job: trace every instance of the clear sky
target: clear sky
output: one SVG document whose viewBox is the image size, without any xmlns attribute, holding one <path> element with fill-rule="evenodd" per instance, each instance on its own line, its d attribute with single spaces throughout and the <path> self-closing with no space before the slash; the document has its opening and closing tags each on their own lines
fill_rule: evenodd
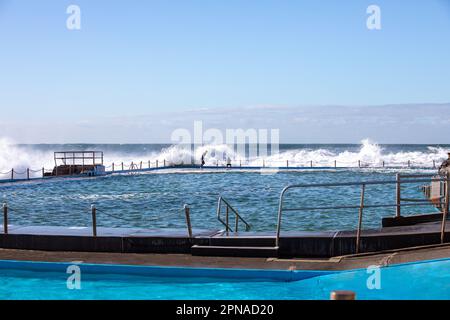
<svg viewBox="0 0 450 320">
<path fill-rule="evenodd" d="M 306 1 L 298 0 L 166 0 L 120 1 L 92 0 L 50 1 L 0 0 L 0 136 L 9 136 L 22 142 L 55 142 L 67 137 L 68 142 L 86 140 L 85 135 L 76 136 L 77 124 L 88 122 L 95 126 L 94 118 L 105 123 L 107 118 L 149 116 L 166 112 L 179 113 L 201 108 L 216 109 L 219 113 L 243 107 L 259 106 L 282 107 L 311 106 L 315 108 L 326 105 L 354 106 L 420 103 L 450 103 L 450 0 L 409 1 L 403 0 Z M 81 8 L 81 30 L 67 30 L 66 25 L 66 8 L 73 3 Z M 381 10 L 381 30 L 367 30 L 367 6 L 377 4 Z M 75 130 L 71 133 L 53 132 L 46 122 L 58 120 Z M 134 142 L 132 125 L 119 142 Z M 114 126 L 105 125 L 99 140 L 106 141 Z"/>
</svg>

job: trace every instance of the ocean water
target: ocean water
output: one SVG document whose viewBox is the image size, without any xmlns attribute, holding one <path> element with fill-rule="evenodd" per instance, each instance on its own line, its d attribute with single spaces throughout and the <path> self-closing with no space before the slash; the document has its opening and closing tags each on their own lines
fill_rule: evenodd
<svg viewBox="0 0 450 320">
<path fill-rule="evenodd" d="M 353 290 L 358 300 L 371 299 L 446 299 L 450 298 L 449 259 L 383 267 L 379 270 L 377 283 L 370 280 L 373 273 L 363 269 L 340 272 L 294 281 L 275 281 L 262 278 L 251 280 L 237 276 L 233 279 L 177 276 L 177 270 L 170 276 L 143 276 L 135 275 L 85 272 L 81 264 L 80 289 L 68 289 L 67 284 L 68 274 L 63 270 L 46 271 L 10 269 L 0 269 L 0 299 L 169 299 L 194 300 L 199 299 L 243 299 L 269 300 L 274 299 L 301 299 L 328 300 L 332 290 Z"/>
<path fill-rule="evenodd" d="M 168 165 L 199 163 L 202 155 L 206 152 L 205 159 L 207 165 L 226 164 L 226 158 L 230 157 L 234 165 L 242 164 L 261 166 L 263 159 L 265 165 L 270 167 L 285 166 L 288 160 L 290 166 L 310 166 L 311 160 L 314 166 L 334 166 L 334 160 L 339 167 L 358 167 L 358 160 L 364 166 L 382 166 L 383 162 L 387 166 L 406 167 L 410 160 L 410 166 L 432 168 L 434 160 L 436 164 L 447 158 L 447 154 L 450 150 L 450 145 L 379 145 L 367 139 L 358 144 L 315 144 L 282 144 L 278 146 L 279 152 L 271 155 L 271 150 L 276 148 L 269 145 L 267 155 L 260 156 L 254 146 L 247 145 L 243 148 L 238 146 L 218 145 L 208 145 L 196 147 L 164 144 L 112 144 L 104 145 L 100 144 L 28 145 L 18 145 L 0 138 L 0 180 L 2 177 L 1 173 L 9 171 L 13 168 L 18 171 L 23 171 L 28 168 L 39 170 L 43 168 L 52 169 L 54 165 L 53 151 L 86 150 L 105 151 L 105 165 L 110 166 L 113 162 L 117 165 L 122 162 L 126 164 L 153 161 L 159 160 L 160 165 L 165 159 Z M 258 151 L 263 153 L 262 149 Z"/>
<path fill-rule="evenodd" d="M 252 226 L 252 231 L 275 231 L 278 205 L 280 192 L 286 185 L 304 183 L 327 183 L 349 181 L 394 180 L 396 172 L 423 173 L 433 173 L 430 163 L 435 160 L 437 164 L 446 156 L 447 146 L 406 145 L 381 146 L 365 141 L 360 145 L 280 145 L 280 153 L 266 158 L 267 167 L 275 159 L 289 160 L 291 165 L 312 161 L 323 164 L 334 161 L 353 163 L 347 169 L 281 171 L 276 174 L 264 174 L 258 171 L 234 171 L 219 169 L 202 170 L 176 169 L 150 172 L 145 174 L 116 174 L 97 178 L 36 180 L 28 182 L 0 184 L 0 202 L 7 202 L 11 210 L 9 217 L 11 224 L 24 225 L 91 226 L 90 207 L 94 203 L 99 210 L 97 220 L 98 226 L 117 227 L 173 228 L 185 228 L 185 218 L 181 210 L 184 204 L 190 204 L 193 228 L 222 228 L 216 218 L 216 201 L 221 195 L 229 201 Z M 56 150 L 104 150 L 106 165 L 111 162 L 144 161 L 159 159 L 174 163 L 197 159 L 196 155 L 201 154 L 208 148 L 207 164 L 214 165 L 217 146 L 211 147 L 206 146 L 190 151 L 176 146 L 160 145 L 39 145 L 27 146 L 4 144 L 0 154 L 0 167 L 4 170 L 12 166 L 16 169 L 47 167 L 52 168 L 52 153 Z M 352 229 L 356 226 L 358 214 L 357 209 L 285 212 L 282 230 L 333 230 Z M 286 199 L 286 207 L 318 206 L 339 205 L 359 205 L 360 187 L 341 187 L 333 189 L 304 189 L 291 192 Z M 395 203 L 395 185 L 366 187 L 366 204 Z M 394 208 L 368 209 L 364 211 L 363 228 L 379 228 L 382 217 L 394 215 Z M 405 197 L 423 199 L 419 184 L 404 186 L 402 192 Z M 437 210 L 430 206 L 402 208 L 402 214 L 431 213 Z M 357 167 L 358 160 L 373 164 L 379 164 L 383 161 L 397 164 L 396 168 Z M 408 159 L 413 163 L 411 169 L 406 166 Z M 258 160 L 241 158 L 252 163 Z M 235 160 L 240 155 L 232 154 Z"/>
</svg>

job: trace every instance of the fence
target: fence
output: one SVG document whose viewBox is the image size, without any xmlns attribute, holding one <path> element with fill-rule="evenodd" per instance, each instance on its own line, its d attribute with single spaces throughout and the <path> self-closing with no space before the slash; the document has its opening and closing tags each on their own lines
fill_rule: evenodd
<svg viewBox="0 0 450 320">
<path fill-rule="evenodd" d="M 182 210 L 185 214 L 185 219 L 187 230 L 187 234 L 192 241 L 193 233 L 191 223 L 191 213 L 189 205 L 185 204 L 181 210 L 177 210 L 169 214 L 163 216 L 159 216 L 154 218 L 148 218 L 147 221 L 152 221 L 164 219 L 168 218 L 177 214 Z M 98 212 L 110 217 L 121 220 L 126 220 L 122 217 L 109 213 L 105 210 L 99 210 L 96 205 L 91 205 L 90 212 L 91 216 L 92 228 L 92 236 L 97 238 L 97 228 Z M 3 218 L 3 234 L 9 234 L 9 217 L 10 211 L 17 211 L 16 209 L 9 207 L 6 202 L 2 204 Z"/>
<path fill-rule="evenodd" d="M 330 169 L 337 168 L 385 168 L 436 169 L 437 160 L 433 160 L 428 166 L 423 163 L 416 163 L 412 161 L 402 162 L 385 162 L 385 161 L 373 163 L 366 162 L 359 160 L 355 162 L 339 162 L 335 160 L 331 162 L 327 161 L 306 161 L 304 162 L 296 160 L 270 160 L 270 162 L 265 159 L 253 160 L 245 159 L 243 160 L 234 160 L 230 162 L 214 160 L 209 164 L 204 166 L 207 168 L 218 167 L 252 168 L 256 169 L 265 168 L 293 169 L 322 168 Z M 200 166 L 193 163 L 185 164 L 177 164 L 164 159 L 158 159 L 154 161 L 140 161 L 127 164 L 123 162 L 117 163 L 113 163 L 105 167 L 107 173 L 135 173 L 140 171 L 144 171 L 184 166 L 193 168 Z M 51 174 L 53 177 L 58 175 L 57 169 L 55 175 L 53 175 L 53 169 L 42 168 L 35 170 L 29 168 L 19 171 L 14 169 L 4 172 L 0 172 L 0 181 L 22 181 L 46 178 L 46 174 Z"/>
<path fill-rule="evenodd" d="M 279 247 L 279 242 L 282 224 L 283 212 L 294 211 L 336 210 L 349 209 L 358 209 L 358 217 L 356 241 L 356 253 L 360 252 L 359 251 L 362 226 L 363 212 L 365 208 L 387 208 L 392 207 L 396 209 L 395 216 L 400 217 L 401 207 L 408 206 L 428 206 L 438 204 L 441 208 L 442 213 L 441 234 L 441 243 L 445 242 L 444 241 L 446 221 L 449 209 L 449 176 L 443 177 L 437 177 L 430 175 L 403 175 L 397 174 L 397 179 L 392 181 L 376 181 L 354 182 L 333 183 L 311 184 L 305 184 L 291 185 L 284 188 L 280 194 L 276 234 L 276 247 Z M 286 208 L 284 205 L 286 194 L 291 190 L 295 189 L 318 188 L 326 188 L 345 187 L 360 187 L 360 203 L 356 205 L 326 206 L 314 206 L 306 207 Z M 439 196 L 438 202 L 431 203 L 429 199 L 412 199 L 402 198 L 401 191 L 401 186 L 405 184 L 420 183 L 429 183 L 437 181 L 445 183 L 445 194 Z M 365 204 L 365 199 L 366 187 L 377 185 L 385 185 L 387 184 L 394 185 L 396 189 L 396 203 L 370 204 Z"/>
</svg>

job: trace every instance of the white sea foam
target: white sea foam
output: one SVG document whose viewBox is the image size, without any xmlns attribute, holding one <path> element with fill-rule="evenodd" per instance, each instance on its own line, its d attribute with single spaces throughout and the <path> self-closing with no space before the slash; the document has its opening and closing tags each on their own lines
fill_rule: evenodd
<svg viewBox="0 0 450 320">
<path fill-rule="evenodd" d="M 263 162 L 266 167 L 292 166 L 310 166 L 312 160 L 314 166 L 334 166 L 334 160 L 339 167 L 358 167 L 360 161 L 361 166 L 365 167 L 382 166 L 383 162 L 387 166 L 393 166 L 406 167 L 409 160 L 412 167 L 433 167 L 433 160 L 437 166 L 446 157 L 448 152 L 446 148 L 431 146 L 427 148 L 420 147 L 414 148 L 401 148 L 382 147 L 365 138 L 358 149 L 354 147 L 346 149 L 329 146 L 309 147 L 294 149 L 283 149 L 277 154 L 264 157 L 247 158 L 243 155 L 238 153 L 230 145 L 207 145 L 198 147 L 194 150 L 180 145 L 174 145 L 158 151 L 130 153 L 126 146 L 117 146 L 114 152 L 105 152 L 105 165 L 109 166 L 114 162 L 117 168 L 122 161 L 128 166 L 131 162 L 138 163 L 143 162 L 143 166 L 147 167 L 149 159 L 154 167 L 157 159 L 161 167 L 165 159 L 167 165 L 177 165 L 194 163 L 199 164 L 203 155 L 207 166 L 225 165 L 228 157 L 232 160 L 233 166 L 262 166 Z M 54 166 L 52 150 L 46 149 L 38 145 L 34 146 L 21 146 L 8 139 L 0 138 L 0 173 L 8 172 L 13 168 L 19 172 L 28 169 L 38 170 L 43 167 L 50 170 Z"/>
</svg>

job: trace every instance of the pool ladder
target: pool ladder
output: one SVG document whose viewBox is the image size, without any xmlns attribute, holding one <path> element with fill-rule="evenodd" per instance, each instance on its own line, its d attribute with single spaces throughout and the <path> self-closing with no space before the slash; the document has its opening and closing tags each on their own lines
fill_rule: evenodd
<svg viewBox="0 0 450 320">
<path fill-rule="evenodd" d="M 248 223 L 239 215 L 238 211 L 231 206 L 228 201 L 226 201 L 223 197 L 219 197 L 217 207 L 217 217 L 218 221 L 222 223 L 225 227 L 225 230 L 227 237 L 231 231 L 237 233 L 239 229 L 239 221 L 241 221 L 245 226 L 245 231 L 249 231 L 251 227 L 249 223 Z M 234 214 L 235 216 L 235 223 L 234 230 L 231 228 L 230 223 L 230 212 Z M 225 221 L 223 220 L 221 215 L 222 211 L 222 204 L 225 205 Z"/>
<path fill-rule="evenodd" d="M 249 231 L 251 226 L 226 199 L 219 197 L 217 205 L 217 220 L 226 228 L 220 235 L 209 238 L 209 245 L 194 245 L 191 251 L 193 255 L 206 256 L 226 256 L 259 257 L 276 257 L 278 254 L 278 248 L 274 246 L 275 240 L 273 236 L 268 237 L 254 236 L 245 236 L 239 233 L 239 226 L 240 222 L 244 225 L 245 231 Z M 225 218 L 223 218 L 223 208 L 225 212 Z M 234 218 L 230 218 L 230 214 L 234 214 Z"/>
</svg>

